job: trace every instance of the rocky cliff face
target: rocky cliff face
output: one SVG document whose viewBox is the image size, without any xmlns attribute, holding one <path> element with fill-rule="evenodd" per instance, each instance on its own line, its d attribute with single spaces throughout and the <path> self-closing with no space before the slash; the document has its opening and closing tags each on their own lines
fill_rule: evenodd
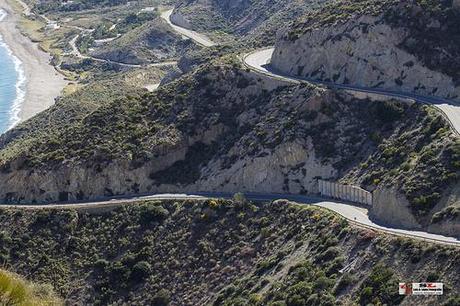
<svg viewBox="0 0 460 306">
<path fill-rule="evenodd" d="M 343 1 L 309 14 L 286 31 L 280 31 L 272 59 L 273 66 L 284 73 L 317 80 L 367 87 L 376 87 L 459 100 L 460 87 L 458 69 L 460 64 L 458 50 L 460 39 L 459 15 L 455 8 L 457 4 L 448 1 L 434 2 L 412 1 L 402 2 L 389 0 L 385 1 L 361 1 L 357 3 Z M 381 153 L 372 154 L 367 161 L 345 175 L 341 180 L 346 183 L 355 182 L 376 190 L 374 195 L 375 205 L 371 211 L 372 217 L 388 224 L 410 228 L 429 227 L 435 231 L 458 236 L 458 216 L 457 209 L 460 205 L 459 199 L 455 195 L 460 188 L 457 182 L 458 167 L 451 163 L 444 174 L 436 173 L 438 169 L 434 160 L 427 173 L 413 166 L 415 159 L 419 160 L 417 151 L 423 156 L 436 146 L 443 144 L 442 136 L 420 151 L 418 140 L 427 129 L 417 131 L 401 133 L 392 140 L 388 139 L 379 146 Z M 381 164 L 389 165 L 401 159 L 400 146 L 411 155 L 403 166 L 381 171 Z M 423 120 L 432 130 L 441 131 L 440 119 L 435 119 L 428 114 Z M 454 143 L 452 148 L 457 153 L 458 138 L 451 134 Z M 444 182 L 434 189 L 426 187 L 436 185 L 433 178 Z M 442 154 L 436 158 L 444 159 Z M 440 224 L 451 224 L 447 227 Z"/>
<path fill-rule="evenodd" d="M 460 66 L 458 45 L 460 38 L 459 15 L 449 5 L 440 3 L 435 7 L 414 0 L 406 2 L 384 1 L 380 4 L 370 1 L 354 8 L 355 12 L 346 11 L 346 0 L 335 7 L 331 6 L 307 16 L 305 20 L 295 25 L 285 33 L 280 34 L 272 60 L 274 67 L 286 73 L 324 81 L 368 87 L 377 87 L 426 95 L 434 95 L 446 98 L 459 100 L 460 89 L 459 84 L 459 73 L 455 70 Z"/>
<path fill-rule="evenodd" d="M 110 161 L 102 152 L 91 153 L 90 160 L 78 161 L 68 155 L 64 161 L 45 161 L 48 166 L 31 166 L 33 155 L 25 152 L 10 161 L 3 160 L 3 169 L 0 180 L 1 197 L 8 202 L 41 202 L 92 199 L 105 196 L 151 192 L 218 191 L 236 192 L 243 191 L 310 193 L 316 192 L 316 177 L 334 177 L 338 171 L 329 163 L 324 163 L 321 157 L 317 157 L 311 136 L 297 139 L 292 135 L 285 139 L 283 135 L 295 128 L 285 119 L 280 118 L 274 107 L 281 95 L 292 101 L 290 112 L 300 111 L 307 114 L 318 111 L 323 104 L 334 98 L 320 90 L 310 88 L 296 89 L 297 97 L 278 90 L 283 83 L 237 70 L 223 72 L 218 67 L 216 72 L 204 71 L 192 82 L 207 82 L 213 79 L 220 81 L 211 87 L 206 83 L 204 90 L 197 84 L 193 90 L 204 99 L 217 99 L 209 110 L 204 100 L 191 109 L 185 104 L 176 110 L 183 121 L 183 132 L 170 124 L 145 140 L 150 143 L 148 157 L 140 158 L 122 150 L 120 156 Z M 4 136 L 4 147 L 14 148 L 18 144 L 13 132 Z M 288 127 L 286 131 L 279 129 L 273 130 L 278 119 L 282 119 L 282 125 Z M 317 125 L 330 120 L 323 115 L 314 120 Z M 203 126 L 192 124 L 196 116 L 202 117 Z M 258 118 L 263 108 L 268 112 L 262 119 Z M 270 130 L 264 131 L 264 124 L 270 124 Z M 171 124 L 178 124 L 177 119 L 171 118 Z M 219 92 L 220 99 L 209 91 Z M 249 98 L 256 104 L 248 107 Z M 179 86 L 177 81 L 169 86 Z"/>
<path fill-rule="evenodd" d="M 430 108 L 408 102 L 375 100 L 345 92 L 338 92 L 306 84 L 291 84 L 265 77 L 243 69 L 233 57 L 226 57 L 207 64 L 195 71 L 150 93 L 130 93 L 92 107 L 85 113 L 62 111 L 70 107 L 64 101 L 34 119 L 30 127 L 27 123 L 9 132 L 0 139 L 0 197 L 2 201 L 22 203 L 94 199 L 105 196 L 161 192 L 196 192 L 200 191 L 290 193 L 317 193 L 317 178 L 363 186 L 367 190 L 390 186 L 409 202 L 407 210 L 419 222 L 428 219 L 421 226 L 428 224 L 430 216 L 452 207 L 452 201 L 439 202 L 446 186 L 455 186 L 460 148 L 442 117 Z M 452 214 L 446 213 L 439 224 L 452 220 Z M 385 211 L 386 202 L 382 200 L 380 212 Z"/>
<path fill-rule="evenodd" d="M 460 186 L 458 185 L 445 191 L 444 195 L 430 213 L 422 217 L 415 215 L 412 206 L 401 192 L 395 189 L 389 189 L 382 187 L 376 189 L 373 193 L 374 204 L 370 211 L 370 217 L 378 222 L 400 228 L 417 229 L 425 228 L 430 232 L 455 237 L 460 237 Z"/>
<path fill-rule="evenodd" d="M 374 204 L 370 211 L 370 218 L 387 225 L 412 229 L 419 229 L 423 227 L 420 224 L 416 219 L 411 211 L 410 204 L 407 200 L 398 190 L 395 190 L 380 188 L 373 192 L 373 198 Z"/>
</svg>

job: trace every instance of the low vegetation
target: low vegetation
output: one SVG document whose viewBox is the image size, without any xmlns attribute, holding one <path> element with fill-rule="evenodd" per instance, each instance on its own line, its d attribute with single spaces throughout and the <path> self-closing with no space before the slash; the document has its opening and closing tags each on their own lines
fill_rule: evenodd
<svg viewBox="0 0 460 306">
<path fill-rule="evenodd" d="M 216 41 L 220 41 L 234 45 L 242 43 L 248 46 L 256 47 L 273 45 L 276 38 L 277 31 L 293 20 L 295 20 L 307 12 L 312 11 L 328 2 L 325 0 L 313 0 L 291 1 L 287 5 L 286 1 L 276 0 L 243 1 L 235 2 L 230 2 L 223 0 L 219 0 L 206 2 L 193 0 L 189 1 L 180 0 L 176 10 L 180 14 L 189 22 L 191 28 L 198 31 L 209 33 Z"/>
<path fill-rule="evenodd" d="M 205 131 L 216 129 L 220 132 L 218 139 L 204 139 L 191 143 L 185 158 L 159 172 L 149 173 L 147 179 L 155 180 L 157 184 L 179 182 L 183 185 L 191 184 L 200 178 L 202 168 L 212 160 L 219 159 L 222 169 L 228 169 L 238 158 L 257 157 L 263 152 L 275 152 L 280 145 L 302 139 L 311 138 L 315 149 L 315 155 L 338 170 L 338 179 L 370 189 L 382 186 L 395 187 L 405 194 L 411 203 L 415 214 L 422 216 L 430 212 L 446 191 L 458 182 L 460 157 L 457 140 L 444 118 L 433 108 L 414 103 L 390 101 L 376 103 L 369 100 L 359 100 L 345 93 L 329 91 L 306 85 L 293 85 L 271 91 L 264 90 L 257 78 L 253 78 L 242 68 L 236 57 L 228 56 L 203 65 L 198 69 L 176 81 L 162 87 L 153 93 L 137 90 L 126 91 L 126 87 L 107 81 L 93 85 L 75 93 L 44 113 L 4 135 L 0 142 L 0 166 L 3 173 L 24 169 L 49 170 L 58 171 L 63 164 L 93 168 L 123 161 L 135 169 L 155 159 L 163 150 L 173 150 L 186 139 L 190 139 Z M 237 118 L 251 115 L 255 111 L 259 116 L 243 123 Z M 193 154 L 195 148 L 204 148 L 207 154 Z M 243 94 L 243 90 L 250 90 L 251 94 Z"/>
<path fill-rule="evenodd" d="M 52 284 L 57 292 L 70 304 L 108 305 L 112 304 L 187 305 L 321 305 L 382 303 L 398 304 L 406 299 L 397 294 L 398 282 L 402 280 L 429 280 L 445 281 L 446 294 L 438 299 L 428 298 L 421 300 L 419 305 L 445 304 L 457 296 L 459 279 L 458 271 L 459 255 L 455 248 L 382 235 L 370 230 L 355 228 L 339 217 L 319 208 L 300 206 L 281 201 L 264 204 L 252 204 L 239 195 L 234 201 L 220 200 L 192 201 L 147 201 L 103 208 L 26 210 L 18 209 L 0 209 L 0 257 L 3 263 L 34 281 Z"/>
<path fill-rule="evenodd" d="M 360 164 L 352 175 L 361 174 L 362 183 L 370 190 L 373 186 L 399 186 L 409 201 L 416 215 L 426 215 L 439 202 L 445 191 L 450 192 L 449 188 L 456 185 L 460 174 L 460 169 L 458 165 L 460 161 L 459 147 L 460 141 L 451 129 L 445 118 L 433 107 L 425 106 L 420 108 L 416 120 L 420 122 L 420 127 L 412 130 L 402 128 L 390 138 L 382 139 L 381 134 L 372 134 L 372 139 L 378 146 L 378 150 L 368 158 L 366 162 Z M 413 111 L 409 109 L 392 110 L 391 111 L 393 119 L 406 115 Z M 388 117 L 388 111 L 378 110 L 378 116 Z"/>
<path fill-rule="evenodd" d="M 63 305 L 62 301 L 57 297 L 50 286 L 34 284 L 26 281 L 17 275 L 0 269 L 0 305 L 25 306 L 56 306 Z"/>
<path fill-rule="evenodd" d="M 95 51 L 90 52 L 93 56 L 111 61 L 132 64 L 144 64 L 153 63 L 176 59 L 187 52 L 198 48 L 191 40 L 183 40 L 181 36 L 174 32 L 172 28 L 159 16 L 150 21 L 147 21 L 137 27 L 126 32 L 116 39 L 106 43 L 98 47 L 94 46 Z"/>
</svg>

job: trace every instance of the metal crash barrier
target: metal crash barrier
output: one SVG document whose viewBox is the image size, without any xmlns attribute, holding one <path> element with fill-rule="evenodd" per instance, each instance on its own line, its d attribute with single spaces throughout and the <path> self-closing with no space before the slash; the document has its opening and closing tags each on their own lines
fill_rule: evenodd
<svg viewBox="0 0 460 306">
<path fill-rule="evenodd" d="M 319 193 L 323 196 L 357 203 L 372 206 L 373 204 L 373 198 L 372 193 L 363 189 L 359 187 L 331 182 L 322 180 L 318 180 Z"/>
</svg>

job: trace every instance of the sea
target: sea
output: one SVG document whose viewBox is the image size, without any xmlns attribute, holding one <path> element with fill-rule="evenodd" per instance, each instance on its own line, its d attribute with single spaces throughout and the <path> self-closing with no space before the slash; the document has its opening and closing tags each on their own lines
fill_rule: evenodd
<svg viewBox="0 0 460 306">
<path fill-rule="evenodd" d="M 19 115 L 25 96 L 25 92 L 26 80 L 22 62 L 16 57 L 0 35 L 0 134 L 1 134 L 13 127 L 20 121 Z M 6 16 L 6 12 L 0 9 L 0 27 L 2 21 Z"/>
</svg>

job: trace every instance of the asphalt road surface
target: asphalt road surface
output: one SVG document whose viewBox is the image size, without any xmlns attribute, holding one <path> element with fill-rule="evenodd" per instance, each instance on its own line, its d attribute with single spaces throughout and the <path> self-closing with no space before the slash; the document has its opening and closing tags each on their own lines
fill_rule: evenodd
<svg viewBox="0 0 460 306">
<path fill-rule="evenodd" d="M 341 89 L 364 93 L 370 93 L 390 97 L 414 100 L 421 103 L 434 105 L 443 112 L 445 116 L 449 121 L 452 127 L 457 134 L 460 135 L 460 103 L 437 97 L 429 96 L 425 96 L 409 93 L 400 92 L 376 88 L 371 88 L 349 85 L 337 84 L 329 82 L 324 82 L 306 78 L 290 76 L 277 71 L 273 67 L 269 66 L 274 49 L 270 48 L 253 52 L 245 56 L 243 60 L 247 66 L 256 71 L 270 76 L 294 83 L 307 82 L 327 86 L 332 88 Z"/>
<path fill-rule="evenodd" d="M 356 206 L 348 203 L 332 200 L 328 200 L 316 197 L 299 195 L 246 193 L 245 196 L 248 200 L 258 202 L 266 202 L 283 199 L 295 202 L 301 205 L 313 205 L 328 209 L 340 215 L 355 224 L 382 232 L 390 233 L 394 235 L 408 237 L 417 239 L 428 240 L 432 242 L 460 246 L 460 240 L 450 237 L 425 232 L 399 229 L 375 223 L 369 219 L 368 212 L 366 208 Z M 122 205 L 144 200 L 200 200 L 212 198 L 218 198 L 231 199 L 234 195 L 227 193 L 210 193 L 198 192 L 190 194 L 163 194 L 132 196 L 108 198 L 90 202 L 82 203 L 67 203 L 34 205 L 1 205 L 0 207 L 8 208 L 33 209 L 66 209 L 99 208 Z"/>
<path fill-rule="evenodd" d="M 175 31 L 184 36 L 193 40 L 197 43 L 205 47 L 210 47 L 216 45 L 214 42 L 205 35 L 192 30 L 187 29 L 176 25 L 172 23 L 170 18 L 173 12 L 173 8 L 169 10 L 165 11 L 161 14 L 161 16 Z"/>
<path fill-rule="evenodd" d="M 438 243 L 460 246 L 460 241 L 454 238 L 425 232 L 398 229 L 374 223 L 368 216 L 368 210 L 351 204 L 335 201 L 299 195 L 277 194 L 265 194 L 249 193 L 245 195 L 248 200 L 255 201 L 271 201 L 280 199 L 284 199 L 295 202 L 302 205 L 314 205 L 328 209 L 338 214 L 357 225 L 400 236 L 426 240 Z M 440 107 L 453 122 L 452 123 L 459 132 L 460 128 L 460 119 L 458 106 L 453 105 L 448 101 L 430 97 L 421 97 L 409 94 L 391 92 L 377 89 L 368 89 L 350 86 L 331 84 L 292 77 L 276 73 L 271 70 L 269 64 L 274 49 L 265 49 L 250 54 L 244 57 L 244 62 L 251 68 L 261 73 L 293 82 L 300 82 L 307 81 L 335 87 L 339 88 L 371 93 L 382 94 L 387 96 L 414 99 L 424 103 L 436 104 L 436 106 Z M 127 204 L 142 200 L 174 200 L 220 198 L 231 198 L 232 194 L 220 193 L 195 193 L 193 194 L 167 194 L 132 196 L 108 198 L 86 203 L 66 203 L 39 205 L 0 205 L 0 207 L 8 208 L 33 209 L 97 208 Z M 203 35 L 175 25 L 169 20 L 173 10 L 169 10 L 162 13 L 162 18 L 166 20 L 173 28 L 177 32 L 193 40 L 202 45 L 207 47 L 215 45 L 210 39 Z"/>
</svg>

